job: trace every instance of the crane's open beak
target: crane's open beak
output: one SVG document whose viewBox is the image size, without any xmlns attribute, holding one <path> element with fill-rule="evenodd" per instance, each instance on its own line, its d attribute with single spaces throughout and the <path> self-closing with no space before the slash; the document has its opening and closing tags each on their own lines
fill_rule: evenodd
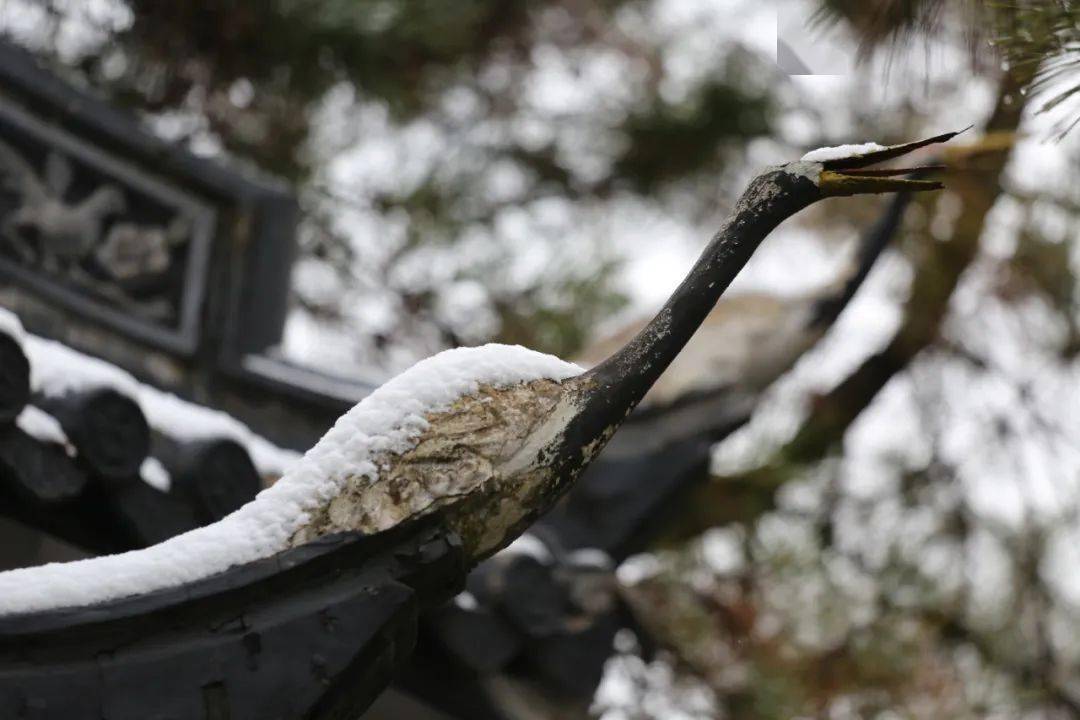
<svg viewBox="0 0 1080 720">
<path fill-rule="evenodd" d="M 940 165 L 930 165 L 911 167 L 876 169 L 868 167 L 879 163 L 901 157 L 927 146 L 946 142 L 969 128 L 960 131 L 948 133 L 909 143 L 891 146 L 870 152 L 822 161 L 818 185 L 826 197 L 904 191 L 923 191 L 941 189 L 945 186 L 940 181 L 919 178 L 930 172 L 945 169 Z"/>
</svg>

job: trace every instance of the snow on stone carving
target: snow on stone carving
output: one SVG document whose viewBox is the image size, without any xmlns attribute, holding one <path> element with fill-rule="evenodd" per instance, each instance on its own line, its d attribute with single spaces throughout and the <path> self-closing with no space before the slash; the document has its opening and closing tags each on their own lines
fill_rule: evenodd
<svg viewBox="0 0 1080 720">
<path fill-rule="evenodd" d="M 348 475 L 340 492 L 324 506 L 293 536 L 292 545 L 301 545 L 323 535 L 352 530 L 374 533 L 447 505 L 465 501 L 472 511 L 451 513 L 447 520 L 459 532 L 470 555 L 480 556 L 502 544 L 508 527 L 520 520 L 529 504 L 526 500 L 546 478 L 542 470 L 515 472 L 509 466 L 541 423 L 551 416 L 566 389 L 554 380 L 542 379 L 501 388 L 486 383 L 455 401 L 447 410 L 428 415 L 425 428 L 409 449 L 401 453 L 381 452 L 371 458 L 379 473 L 376 479 L 365 473 Z M 510 481 L 514 487 L 501 487 Z"/>
<path fill-rule="evenodd" d="M 273 555 L 304 539 L 346 528 L 355 519 L 363 529 L 382 529 L 413 513 L 424 514 L 453 500 L 456 492 L 471 492 L 484 483 L 498 484 L 505 472 L 528 476 L 514 462 L 523 462 L 521 440 L 552 416 L 568 380 L 581 372 L 577 366 L 518 346 L 489 346 L 446 351 L 423 361 L 388 382 L 355 406 L 277 483 L 225 519 L 140 551 L 0 573 L 0 615 L 92 604 L 189 583 L 238 565 Z M 492 542 L 492 514 L 473 518 L 474 502 L 454 515 L 474 546 Z M 421 486 L 417 479 L 425 463 L 441 469 L 440 480 Z M 468 453 L 454 448 L 455 434 L 483 440 Z M 450 430 L 433 432 L 432 418 L 451 416 Z M 492 513 L 505 509 L 508 521 L 514 517 L 514 508 L 494 503 Z M 507 489 L 499 487 L 485 496 L 500 497 Z M 355 502 L 369 493 L 373 502 Z M 511 404 L 518 415 L 506 416 Z"/>
<path fill-rule="evenodd" d="M 822 162 L 870 153 L 885 150 L 886 146 L 871 142 L 860 144 L 852 144 L 818 148 L 803 155 L 801 160 L 807 162 Z"/>
</svg>

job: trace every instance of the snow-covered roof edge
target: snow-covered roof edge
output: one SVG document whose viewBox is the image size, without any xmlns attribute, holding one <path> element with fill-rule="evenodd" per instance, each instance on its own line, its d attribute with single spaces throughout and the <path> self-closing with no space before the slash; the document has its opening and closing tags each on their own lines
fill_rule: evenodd
<svg viewBox="0 0 1080 720">
<path fill-rule="evenodd" d="M 224 412 L 189 402 L 138 380 L 128 372 L 106 361 L 80 352 L 58 342 L 27 333 L 14 313 L 0 307 L 0 331 L 5 331 L 20 342 L 31 366 L 31 384 L 34 391 L 50 397 L 95 387 L 110 387 L 133 399 L 141 408 L 150 426 L 165 435 L 181 440 L 195 440 L 223 437 L 236 441 L 246 448 L 259 474 L 265 476 L 280 476 L 300 458 L 300 454 L 277 446 L 251 430 L 248 426 Z M 38 439 L 45 441 L 57 441 L 49 435 Z M 28 425 L 33 428 L 43 426 L 35 422 Z"/>
<path fill-rule="evenodd" d="M 282 551 L 312 511 L 337 494 L 347 478 L 377 478 L 376 458 L 382 453 L 407 451 L 427 426 L 425 415 L 445 409 L 460 397 L 476 392 L 481 384 L 499 387 L 541 379 L 560 381 L 581 373 L 579 366 L 517 346 L 491 345 L 449 350 L 420 362 L 383 385 L 340 418 L 315 446 L 276 483 L 240 509 L 216 523 L 189 532 L 143 550 L 63 564 L 54 564 L 0 573 L 0 614 L 24 613 L 93 604 L 185 584 Z"/>
</svg>

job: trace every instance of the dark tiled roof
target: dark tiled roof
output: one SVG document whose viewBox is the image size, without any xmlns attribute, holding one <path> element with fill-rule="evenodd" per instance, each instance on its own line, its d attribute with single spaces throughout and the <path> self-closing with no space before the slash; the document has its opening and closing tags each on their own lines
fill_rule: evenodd
<svg viewBox="0 0 1080 720">
<path fill-rule="evenodd" d="M 109 375 L 99 372 L 105 364 L 65 348 L 63 382 L 55 382 L 56 369 L 34 371 L 31 343 L 39 343 L 37 358 L 44 360 L 44 352 L 60 347 L 25 334 L 9 313 L 0 330 L 0 493 L 5 514 L 94 552 L 111 552 L 143 547 L 223 517 L 252 499 L 270 477 L 261 477 L 247 447 L 235 437 L 192 428 L 151 426 L 141 403 L 154 401 L 133 396 L 137 383 L 110 382 Z M 217 412 L 169 396 L 169 414 L 159 413 L 186 425 L 219 416 Z M 118 378 L 126 377 L 122 370 L 113 368 Z"/>
<path fill-rule="evenodd" d="M 270 717 L 324 717 L 327 711 L 357 716 L 384 690 L 416 641 L 419 606 L 445 601 L 459 589 L 464 573 L 459 546 L 434 522 L 423 522 L 376 536 L 347 535 L 332 537 L 175 588 L 90 606 L 0 618 L 0 717 L 34 717 L 73 720 L 107 717 Z M 254 497 L 265 482 L 244 442 L 258 449 L 264 470 L 275 460 L 265 441 L 242 433 L 218 412 L 147 392 L 119 369 L 26 334 L 9 312 L 0 317 L 0 346 L 7 353 L 0 369 L 0 513 L 0 539 L 8 552 L 0 554 L 0 569 L 148 546 L 221 518 Z M 171 433 L 166 419 L 232 429 L 239 438 L 176 427 Z M 47 353 L 62 354 L 63 372 L 58 375 Z M 65 541 L 43 543 L 42 532 Z"/>
<path fill-rule="evenodd" d="M 251 499 L 269 478 L 261 477 L 246 445 L 227 434 L 193 433 L 181 426 L 223 417 L 218 412 L 170 398 L 168 413 L 158 406 L 160 392 L 142 387 L 122 371 L 59 345 L 24 334 L 8 313 L 7 323 L 0 323 L 0 347 L 27 361 L 4 363 L 1 398 L 14 398 L 0 413 L 0 492 L 5 514 L 95 554 L 144 547 L 219 519 Z M 425 654 L 435 669 L 420 670 L 423 680 L 414 690 L 438 695 L 442 670 L 453 667 L 479 677 L 510 672 L 522 673 L 547 691 L 578 699 L 591 697 L 616 632 L 630 621 L 615 594 L 614 564 L 646 543 L 643 532 L 658 508 L 670 502 L 679 489 L 706 476 L 709 442 L 692 441 L 646 457 L 602 460 L 583 478 L 578 488 L 524 539 L 480 566 L 469 578 L 466 591 L 456 602 L 433 609 L 423 617 Z M 257 437 L 263 456 L 269 443 Z"/>
</svg>

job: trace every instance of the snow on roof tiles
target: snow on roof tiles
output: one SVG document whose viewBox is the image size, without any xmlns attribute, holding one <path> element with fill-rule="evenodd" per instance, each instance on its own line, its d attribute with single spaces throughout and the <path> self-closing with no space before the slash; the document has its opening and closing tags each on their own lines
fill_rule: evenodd
<svg viewBox="0 0 1080 720">
<path fill-rule="evenodd" d="M 263 476 L 280 476 L 301 457 L 299 453 L 278 447 L 257 434 L 243 423 L 224 412 L 185 401 L 175 395 L 140 382 L 128 372 L 103 360 L 87 355 L 55 341 L 26 333 L 16 315 L 0 307 L 0 331 L 6 332 L 21 343 L 31 367 L 31 383 L 34 390 L 47 397 L 58 397 L 70 392 L 108 386 L 129 397 L 139 405 L 151 427 L 161 433 L 177 440 L 198 440 L 222 437 L 234 440 L 246 448 L 259 474 Z M 25 431 L 43 441 L 56 441 L 51 435 L 39 436 L 30 430 Z M 31 429 L 45 427 L 42 423 L 33 422 L 28 425 Z"/>
</svg>

